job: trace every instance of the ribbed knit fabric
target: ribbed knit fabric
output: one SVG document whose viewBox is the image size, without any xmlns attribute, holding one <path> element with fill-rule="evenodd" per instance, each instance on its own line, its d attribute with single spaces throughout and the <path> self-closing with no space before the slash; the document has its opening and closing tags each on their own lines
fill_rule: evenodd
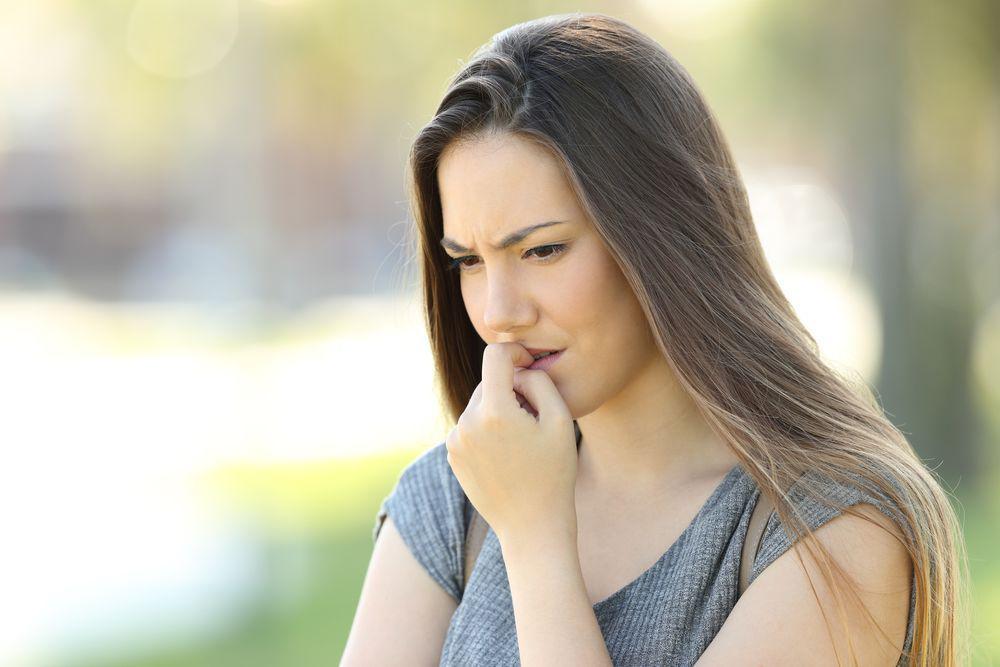
<svg viewBox="0 0 1000 667">
<path fill-rule="evenodd" d="M 739 464 L 727 474 L 676 541 L 650 568 L 624 587 L 592 606 L 614 665 L 693 665 L 715 637 L 737 601 L 739 566 L 742 544 L 760 490 Z M 512 601 L 500 546 L 494 531 L 488 530 L 465 593 L 461 590 L 464 577 L 464 540 L 471 508 L 447 461 L 447 451 L 443 441 L 418 457 L 404 469 L 390 495 L 385 498 L 377 514 L 372 538 L 376 539 L 386 514 L 391 515 L 405 543 L 430 576 L 458 602 L 443 645 L 441 666 L 520 665 Z M 773 514 L 765 529 L 750 581 L 792 546 L 781 523 Z M 814 530 L 840 513 L 796 493 L 796 487 L 789 493 L 808 525 Z M 831 484 L 830 495 L 848 505 L 868 502 L 899 523 L 888 504 L 855 488 Z M 911 650 L 915 593 L 911 582 L 911 605 L 904 651 Z M 901 656 L 898 667 L 910 664 Z"/>
</svg>

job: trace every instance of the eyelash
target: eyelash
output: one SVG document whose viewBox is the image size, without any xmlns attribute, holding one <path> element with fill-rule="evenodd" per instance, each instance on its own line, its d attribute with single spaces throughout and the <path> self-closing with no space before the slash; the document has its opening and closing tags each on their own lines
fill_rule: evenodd
<svg viewBox="0 0 1000 667">
<path fill-rule="evenodd" d="M 535 251 L 548 249 L 552 249 L 551 253 L 544 257 L 538 257 L 541 263 L 546 263 L 553 260 L 557 257 L 565 252 L 567 244 L 549 244 L 532 248 L 526 251 L 526 255 Z M 471 257 L 475 257 L 475 255 L 467 255 L 465 256 L 451 259 L 447 267 L 449 271 L 458 271 L 460 272 L 469 270 L 473 267 L 463 268 L 461 262 Z"/>
</svg>

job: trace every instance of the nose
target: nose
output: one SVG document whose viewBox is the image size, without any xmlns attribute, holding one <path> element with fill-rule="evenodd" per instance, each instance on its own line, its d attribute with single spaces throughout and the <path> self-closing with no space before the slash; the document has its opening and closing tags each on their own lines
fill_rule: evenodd
<svg viewBox="0 0 1000 667">
<path fill-rule="evenodd" d="M 487 298 L 483 316 L 484 324 L 497 333 L 532 325 L 535 315 L 535 308 L 525 294 L 520 284 L 515 281 L 494 279 L 487 285 Z"/>
</svg>

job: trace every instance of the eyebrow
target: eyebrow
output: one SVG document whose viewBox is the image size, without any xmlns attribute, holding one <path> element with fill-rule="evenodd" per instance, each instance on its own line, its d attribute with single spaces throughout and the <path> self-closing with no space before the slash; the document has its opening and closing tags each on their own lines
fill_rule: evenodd
<svg viewBox="0 0 1000 667">
<path fill-rule="evenodd" d="M 521 241 L 534 232 L 542 228 L 565 223 L 565 220 L 544 222 L 526 227 L 511 233 L 504 237 L 498 245 L 493 245 L 494 249 L 499 250 L 503 250 Z M 440 242 L 443 247 L 458 253 L 470 252 L 472 250 L 447 237 L 443 237 Z"/>
</svg>

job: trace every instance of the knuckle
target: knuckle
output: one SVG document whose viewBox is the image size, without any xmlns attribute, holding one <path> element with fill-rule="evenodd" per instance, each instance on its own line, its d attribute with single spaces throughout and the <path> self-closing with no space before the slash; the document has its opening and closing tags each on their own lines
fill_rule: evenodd
<svg viewBox="0 0 1000 667">
<path fill-rule="evenodd" d="M 446 446 L 449 456 L 459 455 L 463 447 L 462 432 L 456 427 L 451 431 L 446 439 Z"/>
<path fill-rule="evenodd" d="M 520 385 L 530 387 L 536 385 L 541 379 L 538 374 L 544 374 L 544 371 L 538 370 L 522 370 L 518 375 L 518 381 Z"/>
<path fill-rule="evenodd" d="M 479 422 L 482 428 L 486 430 L 491 430 L 497 428 L 503 421 L 502 417 L 498 410 L 493 406 L 485 406 L 481 413 Z"/>
</svg>

